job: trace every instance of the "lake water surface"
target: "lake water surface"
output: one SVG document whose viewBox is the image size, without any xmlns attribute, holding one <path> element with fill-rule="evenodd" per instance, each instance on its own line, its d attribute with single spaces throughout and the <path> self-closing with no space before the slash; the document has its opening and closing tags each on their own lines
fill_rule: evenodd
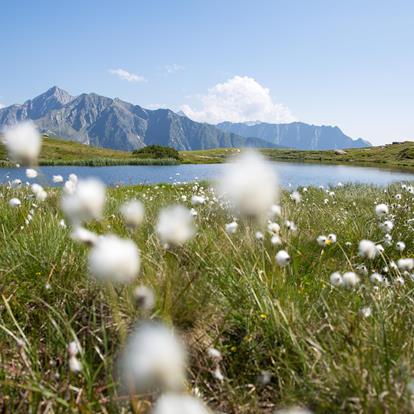
<svg viewBox="0 0 414 414">
<path fill-rule="evenodd" d="M 71 172 L 82 178 L 89 177 L 97 177 L 109 186 L 158 183 L 174 183 L 189 182 L 197 180 L 212 180 L 218 177 L 224 168 L 224 164 L 198 164 L 196 165 L 159 166 L 119 166 L 97 167 L 60 166 L 40 167 L 43 176 L 41 180 L 43 184 L 55 185 L 52 181 L 53 175 L 61 175 L 66 179 Z M 306 164 L 301 163 L 273 163 L 275 169 L 278 173 L 282 185 L 286 187 L 289 183 L 292 187 L 303 186 L 335 185 L 339 182 L 346 183 L 363 183 L 384 186 L 393 182 L 414 180 L 414 174 L 367 167 L 357 167 L 334 165 Z M 19 177 L 23 182 L 28 181 L 25 175 L 25 168 L 0 168 L 0 183 L 5 183 Z"/>
</svg>

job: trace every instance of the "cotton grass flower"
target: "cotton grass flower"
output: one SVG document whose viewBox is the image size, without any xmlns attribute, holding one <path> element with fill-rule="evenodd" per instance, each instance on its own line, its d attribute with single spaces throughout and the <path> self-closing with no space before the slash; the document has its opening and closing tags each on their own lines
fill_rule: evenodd
<svg viewBox="0 0 414 414">
<path fill-rule="evenodd" d="M 377 255 L 378 251 L 375 245 L 372 241 L 368 240 L 361 240 L 359 244 L 359 256 L 367 258 L 371 260 L 375 258 Z"/>
<path fill-rule="evenodd" d="M 393 221 L 387 220 L 380 224 L 380 228 L 383 232 L 387 233 L 391 232 L 394 227 Z"/>
<path fill-rule="evenodd" d="M 38 172 L 34 169 L 28 168 L 30 169 L 26 169 L 25 174 L 26 172 L 26 177 L 30 179 L 36 178 L 38 176 Z"/>
<path fill-rule="evenodd" d="M 280 230 L 280 225 L 278 223 L 274 222 L 270 222 L 267 227 L 269 233 L 272 234 L 276 235 L 279 234 Z"/>
<path fill-rule="evenodd" d="M 374 272 L 370 277 L 370 281 L 375 284 L 382 284 L 384 281 L 384 279 L 382 275 L 378 273 Z"/>
<path fill-rule="evenodd" d="M 327 243 L 328 245 L 333 244 L 335 244 L 337 242 L 337 238 L 336 234 L 331 233 L 331 234 L 328 235 L 327 239 Z"/>
<path fill-rule="evenodd" d="M 280 267 L 285 267 L 291 262 L 291 258 L 289 254 L 284 250 L 279 250 L 281 251 L 278 251 L 275 258 L 277 263 Z"/>
<path fill-rule="evenodd" d="M 302 198 L 301 194 L 298 191 L 294 191 L 294 192 L 290 194 L 290 199 L 294 201 L 297 205 L 298 204 L 300 203 Z"/>
<path fill-rule="evenodd" d="M 172 205 L 174 206 L 169 206 L 161 210 L 158 219 L 156 227 L 156 231 L 162 243 L 164 243 L 178 246 L 182 245 L 193 237 L 195 233 L 193 222 L 193 217 L 188 209 L 180 205 Z"/>
<path fill-rule="evenodd" d="M 204 196 L 197 195 L 193 195 L 191 199 L 191 201 L 192 205 L 196 206 L 204 204 L 206 200 Z"/>
<path fill-rule="evenodd" d="M 335 272 L 330 275 L 330 282 L 333 286 L 338 287 L 343 285 L 344 284 L 342 276 L 339 272 Z"/>
<path fill-rule="evenodd" d="M 347 272 L 342 275 L 343 285 L 346 287 L 350 287 L 350 288 L 354 287 L 360 282 L 360 278 L 359 277 L 356 273 L 352 272 Z"/>
<path fill-rule="evenodd" d="M 282 241 L 280 237 L 278 236 L 280 235 L 273 235 L 271 238 L 271 244 L 275 246 L 283 244 L 282 243 Z"/>
<path fill-rule="evenodd" d="M 53 183 L 60 183 L 64 181 L 62 175 L 53 175 L 52 179 Z"/>
<path fill-rule="evenodd" d="M 65 214 L 73 224 L 80 224 L 94 219 L 98 220 L 101 218 L 105 202 L 106 192 L 104 184 L 95 179 L 87 179 L 85 180 L 79 180 L 72 194 L 64 194 L 61 201 L 61 205 L 62 209 Z M 74 181 L 68 181 L 72 183 Z"/>
<path fill-rule="evenodd" d="M 107 235 L 99 238 L 90 251 L 88 258 L 88 267 L 90 275 L 101 282 L 107 282 L 128 283 L 132 282 L 139 272 L 140 264 L 140 256 L 138 248 L 132 240 L 122 239 L 114 235 Z"/>
<path fill-rule="evenodd" d="M 407 259 L 399 259 L 397 263 L 398 269 L 402 271 L 410 271 L 414 269 L 414 259 L 410 258 L 405 258 Z"/>
<path fill-rule="evenodd" d="M 226 224 L 225 225 L 225 229 L 226 233 L 230 234 L 234 234 L 237 230 L 238 226 L 238 223 L 234 221 L 233 222 Z"/>
<path fill-rule="evenodd" d="M 183 390 L 185 383 L 185 373 L 187 362 L 187 357 L 185 349 L 182 343 L 175 335 L 171 329 L 159 323 L 150 322 L 146 322 L 138 325 L 129 337 L 125 348 L 122 354 L 120 362 L 120 374 L 124 388 L 131 393 L 135 391 L 140 393 L 152 391 L 158 389 L 165 391 L 178 391 Z"/>
<path fill-rule="evenodd" d="M 321 236 L 318 236 L 316 240 L 319 246 L 324 247 L 326 246 L 327 238 L 327 237 L 323 235 L 319 235 Z"/>
<path fill-rule="evenodd" d="M 405 250 L 406 246 L 404 242 L 402 241 L 400 241 L 396 243 L 396 248 L 399 252 L 403 252 Z"/>
<path fill-rule="evenodd" d="M 208 408 L 198 399 L 194 397 L 188 395 L 182 394 L 168 393 L 161 396 L 156 403 L 154 408 L 151 414 L 211 414 Z"/>
<path fill-rule="evenodd" d="M 144 206 L 140 201 L 136 200 L 131 200 L 125 203 L 120 207 L 120 212 L 127 227 L 132 230 L 138 227 L 143 222 L 144 218 Z"/>
<path fill-rule="evenodd" d="M 21 202 L 20 199 L 16 198 L 13 198 L 9 200 L 9 206 L 15 208 L 21 206 Z"/>
<path fill-rule="evenodd" d="M 133 294 L 135 301 L 138 307 L 144 310 L 148 311 L 154 308 L 155 304 L 155 296 L 154 291 L 150 288 L 146 286 L 142 285 L 141 285 L 139 286 L 138 286 L 134 289 Z"/>
<path fill-rule="evenodd" d="M 67 348 L 69 356 L 69 367 L 72 372 L 77 373 L 81 371 L 82 369 L 82 365 L 77 356 L 80 351 L 80 348 L 77 342 L 73 341 L 69 343 Z"/>
<path fill-rule="evenodd" d="M 94 233 L 80 226 L 76 226 L 70 235 L 70 238 L 74 241 L 86 244 L 86 245 L 91 246 L 95 245 L 97 243 L 99 236 Z"/>
<path fill-rule="evenodd" d="M 279 193 L 277 176 L 272 165 L 264 159 L 262 155 L 256 152 L 250 150 L 244 152 L 232 162 L 226 164 L 223 175 L 217 185 L 217 193 L 226 201 L 238 212 L 247 217 L 251 217 L 257 219 L 263 219 L 267 216 L 275 202 L 279 201 L 278 200 Z"/>
<path fill-rule="evenodd" d="M 389 213 L 389 209 L 387 205 L 385 204 L 379 204 L 375 206 L 375 212 L 378 217 L 382 217 L 388 214 Z"/>
<path fill-rule="evenodd" d="M 364 307 L 362 308 L 361 308 L 360 312 L 363 317 L 367 318 L 371 316 L 372 315 L 372 311 L 371 307 Z"/>
<path fill-rule="evenodd" d="M 36 164 L 40 151 L 42 143 L 41 136 L 32 122 L 24 122 L 7 128 L 4 132 L 4 140 L 9 156 L 13 161 L 18 162 L 24 165 L 32 165 Z"/>
</svg>

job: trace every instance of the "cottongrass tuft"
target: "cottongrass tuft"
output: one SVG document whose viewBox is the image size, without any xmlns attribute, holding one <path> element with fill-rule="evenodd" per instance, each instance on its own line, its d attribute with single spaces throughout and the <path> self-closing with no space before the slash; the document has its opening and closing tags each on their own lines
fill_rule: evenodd
<svg viewBox="0 0 414 414">
<path fill-rule="evenodd" d="M 341 286 L 344 284 L 342 276 L 339 272 L 335 272 L 330 275 L 330 283 L 334 286 L 336 287 Z"/>
<path fill-rule="evenodd" d="M 32 179 L 32 178 L 36 178 L 38 176 L 38 172 L 34 169 L 29 168 L 27 169 L 26 169 L 25 173 L 27 178 Z"/>
<path fill-rule="evenodd" d="M 7 128 L 4 132 L 4 142 L 8 151 L 9 156 L 13 161 L 18 162 L 24 165 L 32 165 L 36 164 L 41 149 L 42 141 L 40 134 L 33 123 L 29 121 L 30 122 L 24 122 Z"/>
<path fill-rule="evenodd" d="M 285 267 L 291 262 L 291 258 L 289 254 L 284 250 L 281 250 L 277 252 L 276 256 L 276 260 L 277 264 L 281 267 Z"/>
<path fill-rule="evenodd" d="M 65 183 L 73 183 L 70 185 L 75 186 L 73 192 L 63 195 L 61 202 L 62 209 L 65 214 L 73 224 L 81 224 L 94 219 L 98 220 L 101 218 L 106 198 L 106 192 L 105 185 L 97 179 L 87 179 L 85 180 L 81 180 L 75 185 L 73 180 L 68 181 Z"/>
<path fill-rule="evenodd" d="M 21 202 L 20 199 L 16 198 L 13 198 L 9 200 L 9 206 L 13 207 L 14 208 L 21 206 Z"/>
<path fill-rule="evenodd" d="M 73 230 L 70 235 L 70 238 L 74 241 L 86 244 L 86 245 L 91 246 L 95 245 L 97 243 L 99 236 L 96 234 L 80 226 L 76 226 Z"/>
<path fill-rule="evenodd" d="M 217 193 L 229 203 L 236 211 L 245 216 L 257 219 L 263 219 L 267 216 L 275 202 L 277 202 L 279 196 L 278 179 L 273 166 L 260 154 L 254 151 L 249 150 L 244 152 L 233 161 L 225 165 L 224 172 L 217 184 Z"/>
<path fill-rule="evenodd" d="M 154 408 L 151 414 L 211 414 L 210 410 L 198 399 L 194 397 L 187 395 L 171 393 L 168 393 L 161 396 L 156 403 Z"/>
<path fill-rule="evenodd" d="M 388 214 L 389 212 L 388 206 L 385 204 L 379 204 L 375 206 L 375 212 L 378 217 L 382 217 Z"/>
<path fill-rule="evenodd" d="M 133 294 L 136 303 L 139 308 L 148 311 L 153 309 L 155 305 L 155 296 L 154 291 L 150 288 L 146 286 L 142 285 L 135 287 Z"/>
<path fill-rule="evenodd" d="M 359 255 L 362 257 L 367 258 L 371 260 L 375 258 L 377 255 L 378 251 L 376 245 L 372 241 L 368 240 L 361 240 L 359 244 Z"/>
<path fill-rule="evenodd" d="M 52 179 L 53 183 L 60 183 L 64 181 L 62 175 L 53 175 Z"/>
<path fill-rule="evenodd" d="M 171 329 L 160 323 L 150 322 L 145 322 L 138 325 L 129 337 L 120 361 L 120 372 L 123 388 L 130 393 L 139 392 L 148 392 L 156 390 L 169 391 L 179 391 L 183 390 L 185 386 L 185 382 L 187 359 L 186 351 L 182 342 L 174 333 Z"/>
<path fill-rule="evenodd" d="M 114 235 L 107 235 L 99 238 L 94 245 L 91 250 L 88 257 L 88 267 L 90 275 L 96 279 L 103 282 L 128 283 L 132 282 L 139 272 L 140 264 L 140 254 L 138 248 L 132 240 L 126 239 L 122 239 Z"/>
<path fill-rule="evenodd" d="M 226 224 L 225 225 L 225 231 L 229 234 L 233 234 L 237 231 L 238 225 L 238 223 L 234 221 L 233 222 Z"/>
<path fill-rule="evenodd" d="M 360 279 L 358 275 L 356 273 L 352 272 L 345 272 L 342 277 L 343 283 L 345 287 L 349 287 L 351 288 L 357 286 L 360 281 Z"/>
<path fill-rule="evenodd" d="M 143 222 L 145 213 L 144 206 L 140 201 L 136 200 L 131 200 L 124 203 L 120 208 L 120 212 L 127 227 L 132 230 L 138 227 Z"/>
<path fill-rule="evenodd" d="M 195 235 L 195 231 L 193 221 L 193 217 L 190 210 L 180 205 L 173 205 L 164 208 L 160 211 L 156 227 L 156 231 L 162 243 L 169 245 L 169 244 L 178 246 L 182 245 L 189 240 Z"/>
</svg>

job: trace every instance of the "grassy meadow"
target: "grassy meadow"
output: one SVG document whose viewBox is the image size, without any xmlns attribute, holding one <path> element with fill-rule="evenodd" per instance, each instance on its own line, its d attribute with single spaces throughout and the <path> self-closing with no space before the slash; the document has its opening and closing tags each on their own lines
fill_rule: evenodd
<svg viewBox="0 0 414 414">
<path fill-rule="evenodd" d="M 205 183 L 179 186 L 168 185 L 109 188 L 104 219 L 87 227 L 99 234 L 113 233 L 133 239 L 141 250 L 141 271 L 134 284 L 126 287 L 103 285 L 88 278 L 86 264 L 88 248 L 69 239 L 70 228 L 61 224 L 60 189 L 48 189 L 48 199 L 37 203 L 29 190 L 0 187 L 0 200 L 0 412 L 145 413 L 152 404 L 153 395 L 141 395 L 139 409 L 116 389 L 116 361 L 129 330 L 142 318 L 160 319 L 174 326 L 186 342 L 190 355 L 188 390 L 202 398 L 214 412 L 235 413 L 271 413 L 277 409 L 294 405 L 306 407 L 316 413 L 413 413 L 414 339 L 412 332 L 414 321 L 413 280 L 393 267 L 390 262 L 414 255 L 414 229 L 409 220 L 414 217 L 414 196 L 396 184 L 388 188 L 349 185 L 328 190 L 316 188 L 301 189 L 302 201 L 296 204 L 286 191 L 282 193 L 281 246 L 272 246 L 266 226 L 242 219 L 235 234 L 225 233 L 225 224 L 233 221 L 231 213 L 218 206 Z M 206 195 L 207 203 L 195 207 L 197 235 L 184 246 L 165 251 L 153 230 L 160 207 L 176 202 L 191 207 L 190 199 L 193 194 Z M 387 203 L 395 225 L 392 231 L 393 241 L 374 261 L 358 256 L 358 243 L 364 238 L 381 244 L 385 240 L 373 208 L 379 203 Z M 133 197 L 145 203 L 145 223 L 132 233 L 125 228 L 119 213 L 120 204 Z M 156 294 L 156 306 L 150 314 L 143 313 L 135 304 L 132 291 L 140 283 L 152 287 Z M 335 287 L 330 284 L 330 274 L 336 271 L 356 271 L 362 282 L 354 288 Z M 66 345 L 74 339 L 80 342 L 83 370 L 79 373 L 70 372 Z M 222 381 L 213 375 L 214 366 L 206 353 L 210 346 L 222 352 Z M 276 264 L 275 255 L 283 247 L 292 257 L 292 263 L 283 269 Z M 337 242 L 322 248 L 315 241 L 320 234 L 337 234 Z M 378 285 L 370 282 L 369 275 L 376 271 L 382 273 L 387 281 Z M 19 208 L 11 208 L 7 202 L 16 196 L 23 202 Z M 406 250 L 402 253 L 396 250 L 396 241 L 406 242 Z M 286 220 L 294 221 L 298 230 L 290 231 L 284 224 Z M 254 234 L 263 231 L 264 239 L 259 241 Z M 270 381 L 262 381 L 270 374 Z"/>
<path fill-rule="evenodd" d="M 171 165 L 179 163 L 186 164 L 209 164 L 222 163 L 241 151 L 236 148 L 222 148 L 188 151 L 179 151 L 180 161 L 173 159 L 151 159 L 130 152 L 90 146 L 71 141 L 64 140 L 53 137 L 44 137 L 42 149 L 39 160 L 39 165 L 70 165 L 93 166 L 128 165 Z M 305 151 L 292 149 L 263 149 L 259 150 L 271 161 L 302 162 L 370 166 L 374 167 L 414 171 L 414 142 L 404 142 L 403 143 L 356 149 L 348 149 L 345 154 L 336 154 L 334 150 L 314 151 L 309 150 Z M 15 165 L 9 162 L 4 146 L 0 143 L 0 167 L 11 167 Z"/>
</svg>

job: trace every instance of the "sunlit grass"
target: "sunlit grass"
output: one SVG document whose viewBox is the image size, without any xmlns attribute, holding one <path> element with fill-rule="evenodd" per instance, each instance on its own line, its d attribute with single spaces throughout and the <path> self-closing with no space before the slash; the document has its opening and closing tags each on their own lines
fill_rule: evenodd
<svg viewBox="0 0 414 414">
<path fill-rule="evenodd" d="M 329 282 L 332 271 L 357 271 L 358 265 L 365 264 L 369 271 L 380 271 L 392 260 L 413 255 L 413 229 L 407 222 L 414 215 L 412 195 L 404 191 L 402 200 L 396 201 L 394 195 L 402 192 L 399 186 L 391 186 L 386 194 L 382 188 L 352 185 L 334 189 L 335 195 L 327 195 L 323 190 L 312 188 L 302 195 L 302 202 L 296 205 L 285 191 L 282 196 L 283 218 L 279 219 L 283 246 L 272 246 L 265 227 L 259 228 L 253 222 L 239 221 L 239 229 L 232 235 L 225 233 L 225 224 L 234 220 L 230 213 L 209 202 L 196 208 L 197 236 L 183 246 L 165 250 L 154 233 L 157 215 L 161 208 L 201 191 L 192 185 L 180 186 L 159 185 L 110 189 L 104 219 L 87 227 L 100 234 L 112 233 L 133 239 L 141 250 L 141 272 L 133 286 L 109 288 L 88 279 L 86 265 L 87 248 L 73 242 L 69 238 L 70 229 L 61 227 L 60 190 L 48 189 L 49 196 L 43 204 L 36 202 L 27 190 L 1 188 L 0 257 L 0 409 L 6 412 L 42 412 L 52 409 L 56 412 L 130 412 L 130 402 L 117 391 L 115 365 L 127 332 L 143 314 L 135 305 L 132 292 L 137 285 L 144 284 L 154 289 L 157 301 L 151 317 L 172 324 L 183 334 L 191 354 L 190 384 L 212 408 L 228 413 L 270 413 L 277 407 L 295 404 L 305 405 L 317 412 L 408 412 L 414 409 L 407 385 L 414 374 L 412 326 L 414 322 L 413 282 L 406 275 L 404 286 L 393 283 L 400 271 L 394 269 L 388 276 L 390 285 L 374 288 L 368 277 L 360 274 L 363 283 L 356 289 L 333 288 Z M 383 243 L 384 233 L 379 229 L 373 206 L 379 203 L 388 204 L 394 217 L 393 241 L 403 240 L 407 246 L 402 254 L 391 245 L 371 263 L 358 256 L 358 244 L 361 238 Z M 146 214 L 145 222 L 133 233 L 125 229 L 119 210 L 121 204 L 132 197 L 144 202 Z M 80 359 L 84 368 L 80 374 L 70 373 L 66 346 L 75 339 L 81 346 Z M 225 378 L 222 383 L 212 375 L 213 366 L 205 352 L 212 345 L 223 354 L 222 370 Z M 282 247 L 292 256 L 292 265 L 282 269 L 275 263 L 275 254 Z M 323 249 L 315 242 L 318 235 L 330 233 L 337 234 L 338 242 Z M 263 386 L 256 380 L 263 370 L 272 373 L 271 383 Z M 289 232 L 283 224 L 287 218 L 298 226 L 297 232 Z M 7 203 L 11 197 L 19 197 L 23 205 L 13 209 Z M 364 318 L 360 310 L 368 305 L 373 315 Z M 263 242 L 255 239 L 256 230 L 266 233 Z M 34 220 L 24 224 L 31 209 Z"/>
</svg>

